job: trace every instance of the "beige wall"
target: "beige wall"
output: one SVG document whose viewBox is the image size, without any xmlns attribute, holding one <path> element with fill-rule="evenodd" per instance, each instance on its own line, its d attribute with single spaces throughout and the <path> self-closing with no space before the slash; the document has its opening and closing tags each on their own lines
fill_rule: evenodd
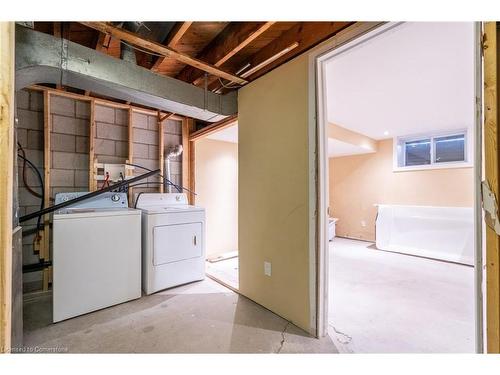
<svg viewBox="0 0 500 375">
<path fill-rule="evenodd" d="M 308 102 L 308 56 L 303 55 L 263 76 L 240 89 L 238 97 L 239 115 L 239 231 L 239 289 L 242 294 L 291 321 L 305 330 L 311 331 L 309 275 L 309 225 Z M 272 262 L 272 277 L 264 275 L 264 261 Z"/>
<path fill-rule="evenodd" d="M 393 172 L 393 150 L 392 139 L 378 141 L 378 152 L 374 153 L 333 158 L 329 159 L 329 174 L 330 182 L 329 187 L 331 216 L 339 218 L 336 229 L 338 236 L 364 239 L 374 241 L 375 235 L 376 203 L 386 204 L 446 206 L 472 207 L 474 202 L 473 179 L 473 168 L 436 169 L 415 171 Z"/>
<path fill-rule="evenodd" d="M 205 138 L 196 142 L 196 162 L 195 167 L 196 195 L 196 204 L 206 208 L 206 245 L 207 257 L 216 254 L 238 249 L 238 144 L 208 139 Z"/>
</svg>

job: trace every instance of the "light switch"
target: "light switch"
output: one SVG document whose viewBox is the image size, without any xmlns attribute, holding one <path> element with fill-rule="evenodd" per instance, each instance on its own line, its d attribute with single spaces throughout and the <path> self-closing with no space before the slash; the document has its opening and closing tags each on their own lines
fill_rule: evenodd
<svg viewBox="0 0 500 375">
<path fill-rule="evenodd" d="M 264 271 L 265 275 L 270 277 L 271 275 L 271 263 L 266 261 L 264 261 Z"/>
</svg>

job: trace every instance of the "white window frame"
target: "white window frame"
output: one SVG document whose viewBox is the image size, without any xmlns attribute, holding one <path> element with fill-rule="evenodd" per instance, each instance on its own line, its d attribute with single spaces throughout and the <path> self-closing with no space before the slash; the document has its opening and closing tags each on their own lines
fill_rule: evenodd
<svg viewBox="0 0 500 375">
<path fill-rule="evenodd" d="M 435 169 L 466 168 L 473 167 L 472 159 L 473 151 L 471 147 L 472 143 L 470 139 L 471 133 L 468 129 L 459 129 L 457 130 L 417 134 L 413 135 L 394 137 L 393 140 L 393 172 Z M 435 139 L 448 136 L 453 136 L 456 135 L 464 135 L 465 161 L 440 162 L 436 162 L 435 157 Z M 411 166 L 405 166 L 405 146 L 407 142 L 415 141 L 424 139 L 430 139 L 430 145 L 431 163 L 427 164 Z"/>
</svg>

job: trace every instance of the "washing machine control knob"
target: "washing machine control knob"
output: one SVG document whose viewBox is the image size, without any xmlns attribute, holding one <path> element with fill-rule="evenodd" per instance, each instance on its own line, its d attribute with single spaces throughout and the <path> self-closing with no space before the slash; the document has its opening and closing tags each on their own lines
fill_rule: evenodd
<svg viewBox="0 0 500 375">
<path fill-rule="evenodd" d="M 116 202 L 120 201 L 120 196 L 118 194 L 114 194 L 111 196 L 111 200 L 114 202 Z"/>
</svg>

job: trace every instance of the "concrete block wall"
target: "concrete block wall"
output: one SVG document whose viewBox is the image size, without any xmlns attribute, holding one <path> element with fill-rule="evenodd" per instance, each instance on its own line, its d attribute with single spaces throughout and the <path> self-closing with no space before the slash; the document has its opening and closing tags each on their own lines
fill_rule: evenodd
<svg viewBox="0 0 500 375">
<path fill-rule="evenodd" d="M 80 101 L 70 98 L 53 95 L 51 98 L 51 113 L 52 121 L 51 144 L 51 197 L 54 198 L 57 193 L 61 192 L 84 191 L 88 191 L 89 187 L 88 174 L 89 176 L 89 145 L 90 123 L 90 104 L 84 101 Z"/>
<path fill-rule="evenodd" d="M 51 198 L 58 192 L 88 191 L 89 159 L 90 108 L 90 103 L 69 98 L 53 95 L 51 99 L 51 116 L 52 122 L 51 145 Z M 18 123 L 16 127 L 17 139 L 26 152 L 27 158 L 35 164 L 44 179 L 44 142 L 43 93 L 36 91 L 22 90 L 17 93 L 17 113 Z M 100 163 L 124 163 L 128 158 L 128 110 L 96 105 L 95 109 L 96 133 L 94 144 L 95 153 Z M 133 162 L 151 169 L 159 168 L 159 131 L 156 116 L 133 112 L 132 120 L 134 141 L 133 148 Z M 22 177 L 22 164 L 20 159 L 18 168 L 19 178 L 19 194 L 20 216 L 40 209 L 41 200 L 29 193 L 24 185 Z M 163 122 L 165 156 L 171 146 L 182 144 L 182 121 L 168 120 Z M 23 264 L 30 264 L 39 262 L 38 254 L 33 251 L 34 233 L 23 236 Z M 41 289 L 42 272 L 23 274 L 25 291 Z M 173 159 L 171 165 L 173 182 L 180 185 L 182 181 L 182 155 Z M 27 182 L 31 188 L 43 195 L 40 184 L 36 176 L 31 170 L 27 169 Z M 159 192 L 159 184 L 134 188 L 134 193 L 142 191 L 149 192 Z M 23 224 L 23 233 L 34 231 L 36 223 L 36 219 Z M 147 182 L 160 182 L 160 177 L 152 177 Z M 146 171 L 136 168 L 134 174 L 138 175 Z"/>
<path fill-rule="evenodd" d="M 157 116 L 134 112 L 132 115 L 133 137 L 133 163 L 151 169 L 158 169 L 160 165 L 159 162 L 159 134 L 157 120 Z M 146 192 L 158 192 L 160 187 L 158 183 L 162 180 L 157 176 L 141 181 L 140 183 L 148 182 L 151 185 L 141 185 L 133 189 L 133 193 Z M 148 172 L 135 167 L 134 174 L 135 176 Z"/>
<path fill-rule="evenodd" d="M 157 116 L 148 115 L 134 112 L 132 117 L 133 129 L 133 160 L 134 164 L 142 165 L 150 169 L 154 169 L 159 168 L 159 148 L 159 132 L 157 120 Z M 164 134 L 164 155 L 166 156 L 169 149 L 172 145 L 182 144 L 182 125 L 181 121 L 167 120 L 162 123 L 162 130 Z M 182 182 L 182 157 L 180 156 L 173 159 L 171 163 L 171 178 L 173 182 L 180 185 Z M 134 189 L 134 193 L 143 192 L 159 192 L 159 185 L 155 184 L 148 185 L 143 185 Z M 159 178 L 154 177 L 148 179 L 148 182 L 161 182 Z M 133 173 L 137 175 L 146 172 L 137 168 Z"/>
<path fill-rule="evenodd" d="M 96 130 L 94 142 L 94 151 L 99 163 L 124 163 L 128 158 L 128 110 L 99 105 L 95 105 L 95 111 L 94 113 L 96 125 Z"/>
<path fill-rule="evenodd" d="M 83 191 L 88 191 L 90 110 L 89 103 L 53 95 L 51 99 L 51 118 L 52 122 L 51 143 L 51 184 L 50 195 L 53 199 L 56 193 L 60 192 Z M 44 179 L 44 140 L 43 93 L 36 91 L 22 90 L 16 93 L 18 123 L 16 128 L 18 140 L 25 151 L 28 159 L 36 165 Z M 34 196 L 26 189 L 22 176 L 22 161 L 18 160 L 18 173 L 20 216 L 39 210 L 41 199 Z M 33 251 L 34 231 L 37 220 L 33 219 L 23 224 L 23 264 L 33 264 L 39 261 L 38 254 Z M 41 289 L 42 272 L 35 272 L 22 275 L 26 291 Z M 26 181 L 33 190 L 43 194 L 40 184 L 36 175 L 31 169 L 26 168 Z"/>
<path fill-rule="evenodd" d="M 18 121 L 16 126 L 17 140 L 25 151 L 27 158 L 37 167 L 41 174 L 43 180 L 44 174 L 44 167 L 43 150 L 44 138 L 43 131 L 44 127 L 43 120 L 43 94 L 39 92 L 33 91 L 21 90 L 16 93 L 17 109 L 17 117 Z M 41 199 L 34 196 L 26 189 L 22 176 L 22 159 L 18 159 L 18 178 L 19 200 L 19 216 L 34 212 L 40 209 Z M 33 250 L 34 232 L 37 220 L 34 219 L 22 224 L 23 234 L 22 242 L 23 254 L 23 264 L 33 264 L 39 261 L 38 255 Z M 22 275 L 26 290 L 41 288 L 42 272 L 35 272 Z M 38 193 L 43 194 L 42 189 L 36 174 L 26 165 L 26 180 L 29 186 Z"/>
<path fill-rule="evenodd" d="M 165 149 L 164 154 L 166 158 L 169 149 L 173 146 L 178 145 L 182 145 L 182 122 L 175 120 L 168 120 L 163 123 L 164 141 Z M 182 185 L 182 154 L 170 160 L 171 162 L 171 178 L 172 182 L 178 185 Z M 176 192 L 175 187 L 172 191 Z"/>
</svg>

